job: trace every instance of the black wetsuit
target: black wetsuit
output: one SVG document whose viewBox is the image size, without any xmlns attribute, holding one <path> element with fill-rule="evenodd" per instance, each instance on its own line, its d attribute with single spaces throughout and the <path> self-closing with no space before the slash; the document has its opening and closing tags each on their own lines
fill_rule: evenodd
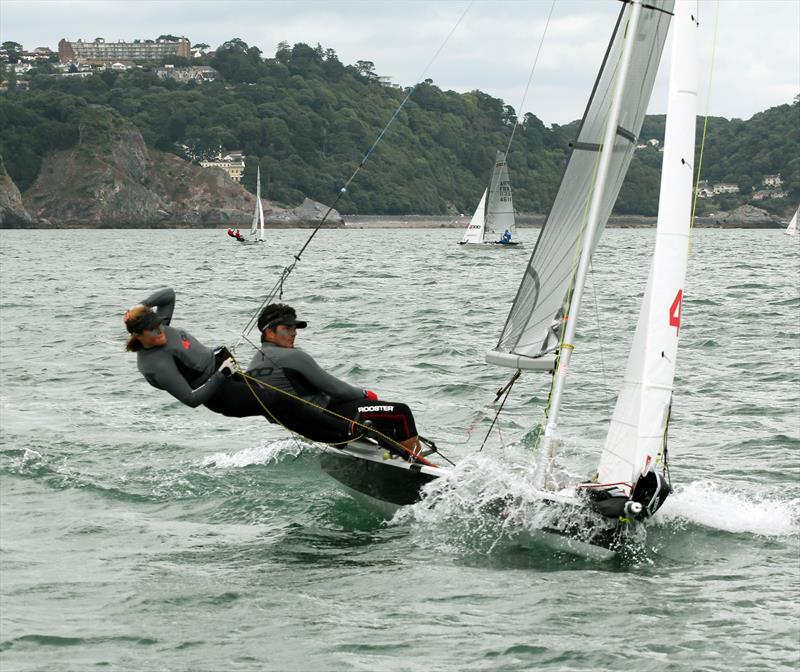
<svg viewBox="0 0 800 672">
<path fill-rule="evenodd" d="M 281 421 L 290 429 L 313 440 L 334 443 L 349 437 L 352 424 L 323 411 L 320 407 L 341 416 L 363 422 L 369 420 L 375 429 L 397 441 L 402 441 L 418 434 L 411 411 L 406 404 L 366 399 L 366 391 L 340 380 L 323 370 L 308 353 L 298 348 L 285 348 L 265 341 L 251 361 L 247 371 L 249 375 L 290 394 L 286 399 L 297 397 L 311 403 L 295 400 L 292 408 Z"/>
<path fill-rule="evenodd" d="M 271 420 L 270 416 L 263 408 L 262 403 L 272 410 L 281 402 L 274 393 L 264 390 L 256 390 L 255 396 L 238 374 L 227 377 L 217 370 L 219 363 L 215 361 L 214 353 L 184 330 L 169 326 L 175 306 L 175 292 L 170 288 L 162 288 L 145 299 L 140 303 L 153 308 L 163 320 L 162 327 L 168 339 L 165 345 L 137 351 L 137 365 L 140 372 L 152 386 L 166 391 L 184 404 L 193 408 L 202 404 L 214 412 L 233 417 L 264 415 Z"/>
</svg>

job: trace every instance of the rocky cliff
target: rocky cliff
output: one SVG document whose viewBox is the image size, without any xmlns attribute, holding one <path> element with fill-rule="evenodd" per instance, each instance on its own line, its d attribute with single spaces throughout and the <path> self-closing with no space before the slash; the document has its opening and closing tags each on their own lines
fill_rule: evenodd
<svg viewBox="0 0 800 672">
<path fill-rule="evenodd" d="M 745 204 L 729 212 L 719 212 L 715 216 L 703 218 L 707 225 L 723 228 L 780 228 L 784 225 L 781 219 L 760 208 L 747 204 Z"/>
<path fill-rule="evenodd" d="M 147 148 L 138 129 L 118 130 L 111 142 L 99 147 L 80 146 L 55 154 L 45 162 L 34 184 L 24 195 L 24 204 L 39 226 L 66 228 L 73 227 L 181 227 L 250 226 L 256 197 L 234 181 L 222 169 L 205 169 L 187 162 L 176 156 Z M 278 226 L 309 226 L 316 223 L 316 211 L 328 209 L 319 204 L 317 209 L 304 205 L 292 210 L 283 210 L 263 201 L 268 223 Z M 332 226 L 342 225 L 340 214 L 333 212 L 326 223 Z"/>
<path fill-rule="evenodd" d="M 5 173 L 0 160 L 0 228 L 23 228 L 32 226 L 32 218 L 25 208 L 19 191 L 12 179 Z"/>
</svg>

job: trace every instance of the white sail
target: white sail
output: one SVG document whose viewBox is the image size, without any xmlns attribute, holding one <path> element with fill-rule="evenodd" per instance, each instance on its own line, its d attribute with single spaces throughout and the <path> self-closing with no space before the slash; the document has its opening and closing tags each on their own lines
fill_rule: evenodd
<svg viewBox="0 0 800 672">
<path fill-rule="evenodd" d="M 511 187 L 505 154 L 498 151 L 488 193 L 486 209 L 486 218 L 484 239 L 488 239 L 492 242 L 497 242 L 507 229 L 512 235 L 515 231 L 515 220 Z"/>
<path fill-rule="evenodd" d="M 625 491 L 632 489 L 639 477 L 654 468 L 664 449 L 671 403 L 681 316 L 681 310 L 689 250 L 695 138 L 697 85 L 696 80 L 696 21 L 692 14 L 697 0 L 676 0 L 671 69 L 655 249 L 647 284 L 624 378 L 598 468 L 598 484 L 628 484 L 619 487 Z"/>
<path fill-rule="evenodd" d="M 264 214 L 262 201 L 260 195 L 260 190 L 259 188 L 258 202 L 257 202 L 259 222 L 259 229 L 258 240 L 264 242 Z"/>
<path fill-rule="evenodd" d="M 260 241 L 264 241 L 264 213 L 261 198 L 260 165 L 257 170 L 257 180 L 256 203 L 250 233 L 253 240 Z"/>
<path fill-rule="evenodd" d="M 612 209 L 631 160 L 644 117 L 668 29 L 673 0 L 654 0 L 645 4 L 627 2 L 623 6 L 556 197 L 526 270 L 497 346 L 486 355 L 489 362 L 516 368 L 551 368 L 552 357 L 543 357 L 556 349 L 578 267 L 593 194 L 597 186 L 599 162 L 610 110 L 619 107 L 618 121 L 613 131 L 612 151 L 593 215 L 594 227 L 589 253 L 594 249 Z M 626 48 L 630 54 L 623 68 L 621 58 Z M 629 25 L 635 8 L 637 20 L 634 27 Z"/>
<path fill-rule="evenodd" d="M 800 213 L 800 206 L 799 206 L 785 231 L 786 234 L 793 235 L 797 235 L 798 229 L 797 230 L 798 218 L 798 213 Z"/>
<path fill-rule="evenodd" d="M 477 207 L 466 229 L 461 242 L 463 244 L 469 243 L 470 244 L 482 243 L 484 239 L 485 217 L 486 202 L 488 190 L 485 190 Z"/>
</svg>

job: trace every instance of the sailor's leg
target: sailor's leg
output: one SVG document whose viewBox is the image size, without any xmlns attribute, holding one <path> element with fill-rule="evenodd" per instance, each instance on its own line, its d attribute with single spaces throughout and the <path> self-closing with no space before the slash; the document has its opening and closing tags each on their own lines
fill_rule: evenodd
<svg viewBox="0 0 800 672">
<path fill-rule="evenodd" d="M 367 425 L 372 431 L 367 430 L 367 434 L 389 449 L 407 456 L 408 449 L 416 453 L 419 449 L 419 442 L 414 417 L 407 405 L 401 403 L 378 400 L 370 400 L 364 399 L 329 404 L 329 409 L 341 415 L 352 418 L 356 421 L 356 434 Z"/>
</svg>

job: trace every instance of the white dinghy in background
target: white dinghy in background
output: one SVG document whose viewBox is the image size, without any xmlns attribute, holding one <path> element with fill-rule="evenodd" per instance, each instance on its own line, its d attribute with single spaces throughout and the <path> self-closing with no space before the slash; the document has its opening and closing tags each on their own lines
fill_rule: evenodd
<svg viewBox="0 0 800 672">
<path fill-rule="evenodd" d="M 800 214 L 800 205 L 792 217 L 792 218 L 789 224 L 784 232 L 789 235 L 797 236 L 798 231 L 798 214 Z"/>
<path fill-rule="evenodd" d="M 484 192 L 459 244 L 464 245 L 479 245 L 520 246 L 521 242 L 514 240 L 516 230 L 512 191 L 505 154 L 498 151 L 489 184 Z"/>
<path fill-rule="evenodd" d="M 260 167 L 258 166 L 257 177 L 256 206 L 255 207 L 250 231 L 247 238 L 240 239 L 240 243 L 246 245 L 261 243 L 265 242 L 264 233 L 264 214 L 261 194 Z"/>
</svg>

